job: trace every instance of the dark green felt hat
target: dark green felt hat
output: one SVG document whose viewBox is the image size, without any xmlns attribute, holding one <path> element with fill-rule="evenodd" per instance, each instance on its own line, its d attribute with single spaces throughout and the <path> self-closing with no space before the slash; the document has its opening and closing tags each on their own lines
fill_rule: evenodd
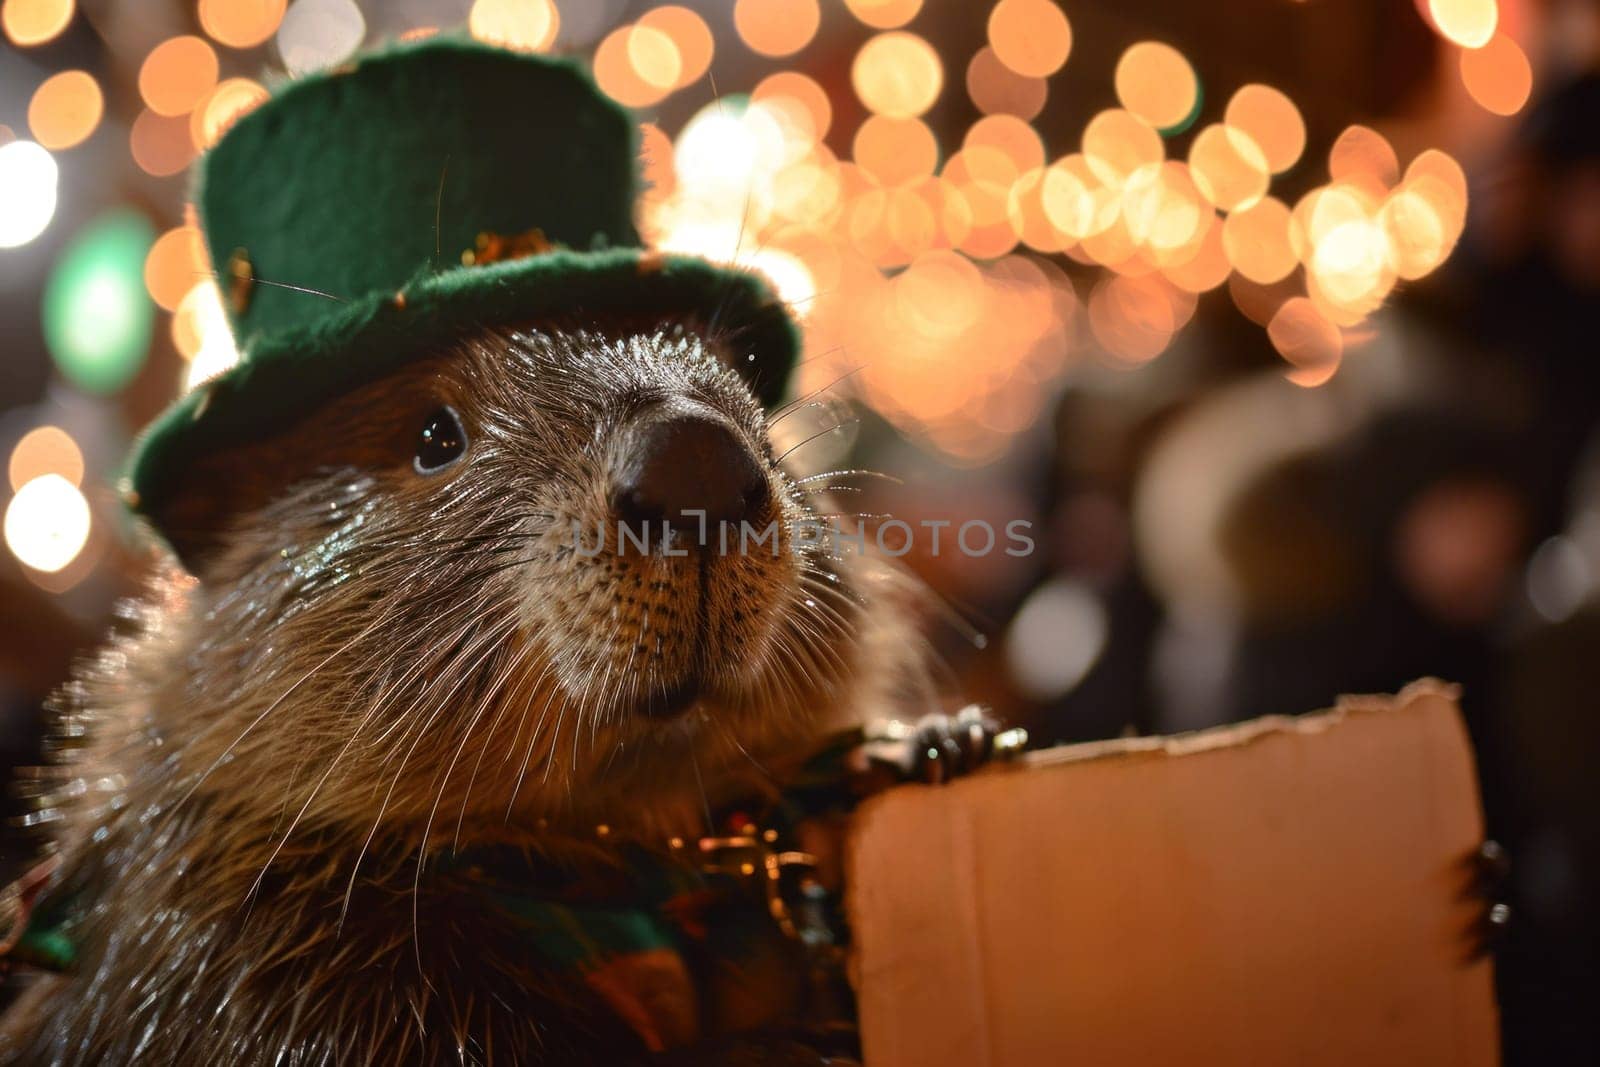
<svg viewBox="0 0 1600 1067">
<path fill-rule="evenodd" d="M 574 62 L 511 52 L 465 40 L 434 39 L 374 52 L 342 68 L 293 81 L 236 124 L 198 164 L 197 211 L 242 358 L 239 364 L 174 404 L 144 431 L 129 462 L 130 503 L 153 517 L 182 490 L 190 458 L 271 436 L 317 406 L 477 327 L 553 318 L 694 314 L 734 346 L 759 397 L 770 406 L 781 394 L 799 344 L 795 324 L 767 284 L 754 274 L 642 248 L 632 217 L 638 187 L 636 126 Z"/>
</svg>

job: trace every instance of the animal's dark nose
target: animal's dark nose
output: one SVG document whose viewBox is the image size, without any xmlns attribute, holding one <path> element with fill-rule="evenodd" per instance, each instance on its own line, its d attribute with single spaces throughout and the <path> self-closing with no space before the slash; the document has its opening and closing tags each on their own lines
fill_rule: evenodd
<svg viewBox="0 0 1600 1067">
<path fill-rule="evenodd" d="M 699 540 L 703 525 L 708 543 L 716 543 L 718 523 L 751 520 L 767 506 L 767 482 L 763 469 L 733 426 L 709 407 L 694 401 L 678 400 L 661 404 L 642 415 L 628 432 L 628 455 L 615 485 L 613 504 L 619 519 L 638 530 L 651 529 L 658 535 L 663 521 L 691 540 Z"/>
</svg>

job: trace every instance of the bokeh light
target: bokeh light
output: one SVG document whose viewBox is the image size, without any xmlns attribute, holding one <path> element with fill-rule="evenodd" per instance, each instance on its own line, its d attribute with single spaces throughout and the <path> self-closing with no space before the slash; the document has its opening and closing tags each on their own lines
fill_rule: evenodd
<svg viewBox="0 0 1600 1067">
<path fill-rule="evenodd" d="M 265 87 L 250 78 L 238 77 L 223 80 L 191 113 L 189 124 L 190 141 L 199 149 L 203 150 L 213 146 L 238 119 L 268 99 L 269 94 Z"/>
<path fill-rule="evenodd" d="M 1167 44 L 1146 40 L 1129 47 L 1119 59 L 1114 75 L 1114 84 L 1118 98 L 1123 107 L 1158 129 L 1177 128 L 1187 123 L 1199 105 L 1199 84 L 1192 67 L 1182 54 Z"/>
<path fill-rule="evenodd" d="M 819 0 L 736 0 L 733 13 L 735 27 L 742 41 L 754 52 L 768 57 L 782 57 L 794 54 L 811 42 L 820 24 Z"/>
<path fill-rule="evenodd" d="M 553 44 L 561 25 L 560 14 L 552 0 L 475 0 L 468 15 L 468 29 L 475 38 L 513 49 L 525 51 L 544 51 Z"/>
<path fill-rule="evenodd" d="M 1350 125 L 1338 136 L 1329 150 L 1328 173 L 1334 183 L 1354 186 L 1374 198 L 1382 197 L 1399 179 L 1399 164 L 1396 152 L 1384 136 L 1366 125 Z"/>
<path fill-rule="evenodd" d="M 853 142 L 852 156 L 862 169 L 886 185 L 896 185 L 932 174 L 938 163 L 938 143 L 931 129 L 919 119 L 896 119 L 881 115 L 872 115 L 859 127 Z"/>
<path fill-rule="evenodd" d="M 902 31 L 894 31 L 874 36 L 861 47 L 852 65 L 851 79 L 858 97 L 869 110 L 893 118 L 915 118 L 926 112 L 938 98 L 943 86 L 943 66 L 938 54 L 926 40 L 914 34 Z"/>
<path fill-rule="evenodd" d="M 1272 318 L 1267 328 L 1269 340 L 1282 357 L 1294 366 L 1285 376 L 1297 384 L 1308 387 L 1322 384 L 1331 378 L 1337 369 L 1343 352 L 1343 338 L 1338 326 L 1326 319 L 1312 301 L 1304 297 L 1296 297 L 1286 301 Z"/>
<path fill-rule="evenodd" d="M 808 137 L 813 142 L 820 142 L 827 134 L 832 122 L 832 108 L 826 93 L 816 81 L 801 73 L 793 71 L 780 71 L 765 78 L 757 84 L 751 94 L 751 102 L 786 109 L 797 108 L 809 117 Z"/>
<path fill-rule="evenodd" d="M 1222 239 L 1228 260 L 1232 267 L 1249 280 L 1263 284 L 1271 284 L 1287 276 L 1298 264 L 1289 239 L 1290 210 L 1283 202 L 1267 195 L 1248 208 L 1230 213 L 1223 224 Z"/>
<path fill-rule="evenodd" d="M 42 83 L 31 98 L 28 109 L 28 123 L 35 140 L 44 148 L 59 151 L 74 147 L 88 138 L 99 124 L 104 110 L 104 99 L 99 85 L 91 75 L 81 70 L 69 70 L 53 75 Z"/>
<path fill-rule="evenodd" d="M 149 109 L 161 117 L 186 116 L 216 85 L 219 69 L 216 53 L 206 41 L 196 36 L 187 35 L 167 39 L 151 51 L 140 68 L 138 79 L 140 94 Z"/>
<path fill-rule="evenodd" d="M 1459 57 L 1459 70 L 1461 79 L 1470 96 L 1483 109 L 1497 115 L 1508 116 L 1516 114 L 1526 105 L 1532 90 L 1532 70 L 1526 54 L 1512 38 L 1501 32 L 1481 48 L 1463 50 Z"/>
<path fill-rule="evenodd" d="M 1225 112 L 1224 121 L 1227 126 L 1242 131 L 1253 140 L 1264 156 L 1271 172 L 1278 175 L 1295 164 L 1303 153 L 1306 141 L 1306 128 L 1298 108 L 1286 95 L 1273 87 L 1261 84 L 1250 84 L 1242 87 L 1231 97 Z"/>
<path fill-rule="evenodd" d="M 170 311 L 176 309 L 183 298 L 208 271 L 204 242 L 199 227 L 184 225 L 167 231 L 152 244 L 144 260 L 143 273 L 144 284 L 152 300 L 163 309 Z"/>
<path fill-rule="evenodd" d="M 213 280 L 207 278 L 198 282 L 183 299 L 173 317 L 172 330 L 175 345 L 189 362 L 184 374 L 183 388 L 191 389 L 225 372 L 239 361 L 240 355 L 236 347 L 223 306 L 220 289 Z"/>
<path fill-rule="evenodd" d="M 714 38 L 704 19 L 689 8 L 677 5 L 667 5 L 647 11 L 637 22 L 640 27 L 659 31 L 670 39 L 676 50 L 679 75 L 670 89 L 681 89 L 699 80 L 709 69 L 714 53 Z"/>
<path fill-rule="evenodd" d="M 845 0 L 845 5 L 857 19 L 867 26 L 877 29 L 892 29 L 902 26 L 916 16 L 923 6 L 923 0 Z"/>
<path fill-rule="evenodd" d="M 1488 43 L 1495 34 L 1499 16 L 1497 0 L 1428 0 L 1428 11 L 1435 26 L 1441 34 L 1453 42 L 1465 48 L 1479 48 Z"/>
<path fill-rule="evenodd" d="M 14 140 L 0 146 L 0 248 L 13 248 L 30 242 L 45 230 L 55 213 L 58 187 L 58 167 L 50 153 L 38 144 L 27 140 Z"/>
<path fill-rule="evenodd" d="M 5 0 L 0 7 L 0 27 L 11 42 L 22 47 L 36 46 L 48 42 L 62 33 L 71 22 L 76 7 L 72 0 Z"/>
<path fill-rule="evenodd" d="M 366 33 L 365 19 L 353 0 L 296 0 L 287 9 L 276 35 L 277 50 L 290 74 L 299 75 L 338 63 L 350 56 L 359 47 Z M 516 46 L 516 41 L 505 41 L 508 47 Z"/>
<path fill-rule="evenodd" d="M 64 429 L 51 425 L 43 425 L 28 431 L 16 444 L 9 459 L 8 470 L 10 486 L 14 492 L 33 479 L 49 474 L 58 475 L 77 487 L 82 484 L 85 468 L 84 456 L 76 441 Z"/>
<path fill-rule="evenodd" d="M 49 574 L 62 570 L 78 557 L 88 539 L 92 521 L 87 501 L 77 486 L 58 474 L 44 474 L 24 484 L 10 500 L 4 515 L 4 534 L 7 546 L 19 561 L 36 571 Z"/>
<path fill-rule="evenodd" d="M 969 97 L 979 110 L 987 114 L 1011 114 L 1030 121 L 1043 109 L 1048 97 L 1048 84 L 1045 79 L 1021 75 L 1002 63 L 991 47 L 985 46 L 975 53 L 966 70 L 966 85 Z"/>
<path fill-rule="evenodd" d="M 155 234 L 142 216 L 130 211 L 116 211 L 93 221 L 76 234 L 56 263 L 45 288 L 41 314 L 45 340 L 58 369 L 71 383 L 91 393 L 110 394 L 123 387 L 140 370 L 148 351 L 154 312 L 144 288 L 143 267 Z"/>
<path fill-rule="evenodd" d="M 1072 31 L 1066 16 L 1059 7 L 1047 0 L 1000 0 L 991 11 L 987 25 L 988 40 L 996 55 L 1007 67 L 1024 76 L 1043 78 L 1055 73 L 1067 62 L 1072 46 Z"/>
<path fill-rule="evenodd" d="M 642 25 L 627 25 L 614 30 L 603 39 L 594 54 L 594 75 L 601 89 L 624 106 L 642 108 L 659 103 L 679 84 L 683 70 L 682 58 L 672 37 L 659 29 Z"/>
<path fill-rule="evenodd" d="M 137 165 L 147 173 L 158 177 L 174 175 L 183 171 L 196 156 L 197 148 L 192 135 L 188 116 L 164 117 L 144 108 L 135 119 L 129 133 L 130 151 Z"/>
<path fill-rule="evenodd" d="M 1188 159 L 1197 185 L 1206 198 L 1224 212 L 1248 208 L 1266 193 L 1270 179 L 1267 158 L 1252 137 L 1241 129 L 1223 124 L 1212 124 L 1201 130 L 1192 143 Z"/>
<path fill-rule="evenodd" d="M 1109 185 L 1119 185 L 1140 168 L 1160 163 L 1164 157 L 1164 149 L 1159 135 L 1153 127 L 1130 112 L 1122 109 L 1107 109 L 1094 116 L 1085 127 L 1082 137 L 1082 152 L 1089 168 L 1100 181 Z"/>
<path fill-rule="evenodd" d="M 252 48 L 265 42 L 276 32 L 285 14 L 286 0 L 200 0 L 198 7 L 198 18 L 205 33 L 220 44 L 237 49 Z"/>
</svg>

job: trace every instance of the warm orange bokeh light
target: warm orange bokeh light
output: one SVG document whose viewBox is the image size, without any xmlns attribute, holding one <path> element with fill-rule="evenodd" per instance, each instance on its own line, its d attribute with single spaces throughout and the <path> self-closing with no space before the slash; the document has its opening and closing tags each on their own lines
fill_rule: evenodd
<svg viewBox="0 0 1600 1067">
<path fill-rule="evenodd" d="M 1192 114 L 1198 101 L 1198 81 L 1192 68 L 1183 55 L 1171 46 L 1156 41 L 1145 41 L 1133 45 L 1124 52 L 1117 65 L 1114 78 L 1117 95 L 1123 107 L 1158 129 L 1178 126 Z"/>
<path fill-rule="evenodd" d="M 1383 135 L 1364 125 L 1351 125 L 1342 132 L 1330 148 L 1328 160 L 1329 174 L 1333 182 L 1355 186 L 1374 198 L 1381 197 L 1399 179 L 1399 163 L 1394 149 Z"/>
<path fill-rule="evenodd" d="M 269 95 L 265 87 L 249 78 L 230 78 L 222 81 L 190 115 L 191 139 L 197 147 L 203 150 L 213 146 L 238 119 L 265 101 Z"/>
<path fill-rule="evenodd" d="M 1091 293 L 1088 305 L 1089 322 L 1094 336 L 1111 356 L 1122 362 L 1141 363 L 1154 358 L 1166 348 L 1176 330 L 1185 323 L 1193 297 L 1175 292 L 1158 274 L 1139 277 L 1116 275 L 1101 279 Z"/>
<path fill-rule="evenodd" d="M 1291 212 L 1283 202 L 1267 195 L 1248 208 L 1228 214 L 1222 228 L 1223 245 L 1231 266 L 1249 280 L 1262 284 L 1271 284 L 1287 276 L 1298 265 L 1289 238 Z"/>
<path fill-rule="evenodd" d="M 1181 261 L 1193 254 L 1192 243 L 1200 236 L 1212 213 L 1210 206 L 1203 201 L 1186 165 L 1175 160 L 1158 164 L 1147 164 L 1131 174 L 1122 189 L 1121 210 L 1129 238 L 1147 253 L 1146 258 L 1154 264 Z"/>
<path fill-rule="evenodd" d="M 144 266 L 144 278 L 147 291 L 158 306 L 169 311 L 175 310 L 184 297 L 207 273 L 207 258 L 199 228 L 189 225 L 183 225 L 167 231 L 156 240 L 148 252 Z"/>
<path fill-rule="evenodd" d="M 1532 71 L 1527 57 L 1519 45 L 1502 32 L 1481 48 L 1464 50 L 1459 55 L 1459 68 L 1462 81 L 1472 99 L 1481 107 L 1494 114 L 1505 116 L 1516 114 L 1528 101 L 1532 88 Z"/>
<path fill-rule="evenodd" d="M 605 93 L 626 107 L 642 108 L 657 104 L 671 92 L 682 71 L 681 59 L 671 38 L 658 29 L 631 25 L 617 28 L 605 37 L 595 51 L 593 70 L 596 81 Z"/>
<path fill-rule="evenodd" d="M 164 117 L 185 116 L 216 86 L 219 67 L 217 57 L 211 46 L 200 37 L 186 35 L 167 39 L 149 53 L 139 71 L 138 82 L 141 96 L 150 110 Z"/>
<path fill-rule="evenodd" d="M 677 5 L 667 5 L 647 11 L 638 21 L 639 27 L 657 30 L 666 35 L 676 47 L 680 72 L 671 89 L 681 89 L 697 81 L 709 69 L 714 52 L 714 41 L 710 30 L 703 18 L 689 8 Z"/>
<path fill-rule="evenodd" d="M 72 0 L 5 0 L 0 9 L 0 24 L 5 34 L 14 44 L 25 47 L 42 44 L 54 38 L 64 31 L 73 17 L 75 6 Z"/>
<path fill-rule="evenodd" d="M 1044 147 L 1039 135 L 1029 123 L 1012 115 L 991 115 L 980 119 L 969 128 L 964 138 L 963 147 L 969 149 L 980 146 L 994 148 L 1006 156 L 1020 173 L 1044 167 L 1045 160 Z"/>
<path fill-rule="evenodd" d="M 76 442 L 67 432 L 56 426 L 44 425 L 28 431 L 13 448 L 8 465 L 9 481 L 13 492 L 38 477 L 48 474 L 58 475 L 75 485 L 81 485 L 85 470 L 84 458 Z"/>
<path fill-rule="evenodd" d="M 475 0 L 468 16 L 468 28 L 473 37 L 509 48 L 524 51 L 544 51 L 552 45 L 560 29 L 559 12 L 552 0 Z"/>
<path fill-rule="evenodd" d="M 1101 232 L 1116 222 L 1120 209 L 1120 193 L 1097 176 L 1084 155 L 1075 153 L 1054 162 L 1046 169 L 1041 188 L 1041 202 L 1046 215 L 1054 226 L 1069 238 L 1080 240 Z"/>
<path fill-rule="evenodd" d="M 142 110 L 133 123 L 129 134 L 130 150 L 137 165 L 148 174 L 160 177 L 169 176 L 183 171 L 196 156 L 196 147 L 192 139 L 188 116 L 168 117 L 159 115 L 147 108 Z"/>
<path fill-rule="evenodd" d="M 1011 114 L 1028 121 L 1036 117 L 1045 105 L 1048 95 L 1048 84 L 1044 79 L 1025 76 L 1017 73 L 1001 62 L 991 47 L 985 46 L 974 55 L 967 68 L 966 85 L 969 96 L 978 109 L 986 114 Z"/>
<path fill-rule="evenodd" d="M 626 37 L 627 59 L 637 77 L 652 89 L 668 92 L 680 84 L 683 67 L 682 57 L 673 38 L 663 31 L 640 23 Z"/>
<path fill-rule="evenodd" d="M 1190 147 L 1189 162 L 1197 185 L 1208 200 L 1225 212 L 1248 208 L 1266 193 L 1270 178 L 1267 161 L 1262 151 L 1250 135 L 1237 128 L 1221 124 L 1211 124 L 1198 134 Z"/>
<path fill-rule="evenodd" d="M 1285 375 L 1294 383 L 1306 387 L 1321 385 L 1332 377 L 1337 370 L 1343 351 L 1343 338 L 1338 326 L 1326 319 L 1313 302 L 1306 297 L 1294 297 L 1284 302 L 1269 322 L 1267 329 L 1269 339 L 1279 354 L 1296 368 Z"/>
<path fill-rule="evenodd" d="M 1107 109 L 1094 116 L 1087 125 L 1082 136 L 1082 151 L 1090 169 L 1105 184 L 1119 184 L 1140 167 L 1161 162 L 1164 157 L 1164 149 L 1159 134 L 1147 123 L 1124 109 Z"/>
<path fill-rule="evenodd" d="M 283 19 L 287 0 L 199 0 L 198 17 L 204 31 L 220 44 L 237 49 L 251 48 L 263 43 L 275 33 Z"/>
<path fill-rule="evenodd" d="M 992 10 L 987 25 L 988 39 L 998 58 L 1014 72 L 1031 77 L 1047 77 L 1061 68 L 1067 60 L 1072 46 L 1072 34 L 1070 24 L 1061 9 L 1047 0 L 1000 0 Z"/>
<path fill-rule="evenodd" d="M 1198 294 L 1216 288 L 1228 280 L 1231 271 L 1223 241 L 1223 226 L 1216 223 L 1213 215 L 1212 224 L 1207 227 L 1192 256 L 1183 262 L 1163 267 L 1162 272 L 1167 279 L 1180 290 L 1192 294 Z"/>
<path fill-rule="evenodd" d="M 1293 101 L 1280 91 L 1264 84 L 1250 84 L 1240 88 L 1229 101 L 1224 118 L 1225 124 L 1248 134 L 1262 152 L 1272 173 L 1278 174 L 1293 166 L 1303 152 L 1306 141 L 1306 131 L 1303 119 Z"/>
<path fill-rule="evenodd" d="M 1428 0 L 1428 10 L 1435 26 L 1442 35 L 1462 47 L 1477 48 L 1486 45 L 1494 35 L 1498 22 L 1498 0 Z"/>
<path fill-rule="evenodd" d="M 919 119 L 895 119 L 880 115 L 868 117 L 858 129 L 853 142 L 853 158 L 859 167 L 885 185 L 896 185 L 933 174 L 938 162 L 938 143 L 931 129 Z"/>
<path fill-rule="evenodd" d="M 29 127 L 35 140 L 46 149 L 63 150 L 76 146 L 88 138 L 98 125 L 104 110 L 104 99 L 99 85 L 91 75 L 81 70 L 70 70 L 53 75 L 42 83 L 31 98 L 27 114 Z"/>
<path fill-rule="evenodd" d="M 782 71 L 765 77 L 750 94 L 753 103 L 778 100 L 791 101 L 810 116 L 811 141 L 820 141 L 827 133 L 831 125 L 832 109 L 827 94 L 815 80 L 801 73 L 793 71 Z"/>
<path fill-rule="evenodd" d="M 753 51 L 765 56 L 780 57 L 791 55 L 805 47 L 814 37 L 820 23 L 820 12 L 817 0 L 736 0 L 733 13 L 735 27 L 741 39 Z"/>
<path fill-rule="evenodd" d="M 858 96 L 869 110 L 894 118 L 915 118 L 926 112 L 938 98 L 943 85 L 943 69 L 939 56 L 926 40 L 914 34 L 902 31 L 894 31 L 874 36 L 863 45 L 852 64 L 851 79 Z"/>
<path fill-rule="evenodd" d="M 845 0 L 845 5 L 860 22 L 875 29 L 892 29 L 902 26 L 916 16 L 922 7 L 923 0 Z"/>
</svg>

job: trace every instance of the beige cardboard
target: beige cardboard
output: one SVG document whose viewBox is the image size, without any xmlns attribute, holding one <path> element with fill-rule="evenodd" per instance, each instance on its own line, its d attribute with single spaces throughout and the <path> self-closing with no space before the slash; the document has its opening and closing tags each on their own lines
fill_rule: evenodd
<svg viewBox="0 0 1600 1067">
<path fill-rule="evenodd" d="M 986 773 L 943 787 L 889 791 L 864 808 L 851 843 L 850 910 L 866 1063 L 871 1067 L 1102 1065 L 1453 1065 L 1477 1067 L 1499 1063 L 1491 965 L 1464 962 L 1468 934 L 1483 908 L 1464 894 L 1482 827 L 1472 758 L 1450 687 L 1419 682 L 1397 698 L 1348 698 L 1334 711 L 1293 719 L 1275 717 L 1192 735 L 1072 746 L 1031 755 L 1022 767 Z"/>
</svg>

